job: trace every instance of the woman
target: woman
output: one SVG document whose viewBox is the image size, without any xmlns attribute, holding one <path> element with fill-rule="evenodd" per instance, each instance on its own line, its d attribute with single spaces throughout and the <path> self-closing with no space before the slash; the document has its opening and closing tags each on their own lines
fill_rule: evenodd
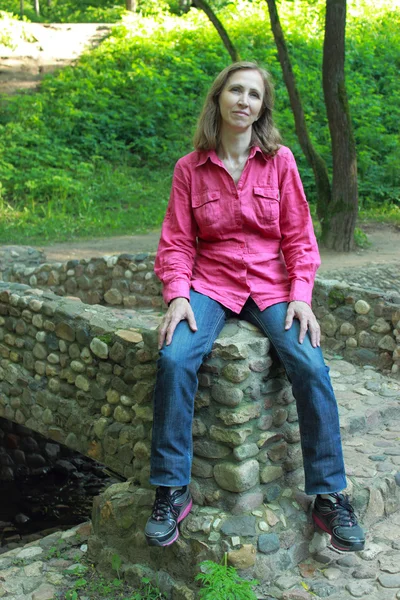
<svg viewBox="0 0 400 600">
<path fill-rule="evenodd" d="M 332 544 L 341 550 L 354 551 L 364 548 L 364 534 L 346 497 L 340 493 L 346 486 L 336 400 L 320 348 L 320 329 L 310 305 L 314 279 L 320 260 L 308 207 L 293 155 L 289 149 L 279 144 L 280 138 L 272 119 L 273 91 L 268 74 L 253 63 L 241 62 L 230 65 L 217 76 L 207 97 L 194 139 L 195 151 L 180 159 L 175 168 L 170 200 L 163 226 L 154 270 L 162 282 L 164 299 L 169 306 L 159 331 L 160 354 L 154 400 L 154 416 L 150 482 L 157 486 L 156 499 L 145 532 L 148 544 L 162 546 L 172 544 L 179 535 L 178 524 L 190 511 L 192 504 L 189 488 L 192 454 L 192 422 L 198 370 L 228 317 L 237 316 L 256 325 L 267 335 L 279 355 L 291 383 L 298 410 L 305 475 L 305 492 L 317 495 L 312 516 L 318 525 L 331 534 Z"/>
</svg>

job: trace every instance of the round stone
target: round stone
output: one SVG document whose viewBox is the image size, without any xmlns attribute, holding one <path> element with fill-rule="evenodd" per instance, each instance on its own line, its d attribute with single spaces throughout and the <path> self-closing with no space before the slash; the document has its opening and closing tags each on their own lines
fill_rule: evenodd
<svg viewBox="0 0 400 600">
<path fill-rule="evenodd" d="M 378 580 L 381 585 L 385 588 L 392 588 L 399 589 L 400 587 L 400 574 L 388 574 L 384 573 L 386 574 L 381 574 L 378 576 Z"/>
<path fill-rule="evenodd" d="M 90 344 L 90 350 L 97 356 L 102 359 L 104 359 L 108 358 L 108 351 L 109 353 L 108 347 L 106 343 L 97 338 L 93 338 L 93 339 Z"/>
<path fill-rule="evenodd" d="M 343 322 L 340 328 L 340 334 L 342 335 L 351 336 L 355 334 L 356 332 L 355 326 L 350 323 L 346 322 Z"/>
<path fill-rule="evenodd" d="M 251 372 L 247 364 L 228 363 L 223 369 L 222 373 L 225 378 L 229 381 L 235 383 L 240 383 L 247 379 Z"/>
<path fill-rule="evenodd" d="M 242 492 L 251 488 L 259 483 L 259 463 L 255 460 L 251 460 L 238 464 L 226 462 L 215 465 L 214 470 L 214 476 L 218 484 L 222 489 L 233 492 Z"/>
<path fill-rule="evenodd" d="M 369 304 L 366 301 L 362 300 L 358 300 L 355 304 L 354 308 L 356 313 L 362 315 L 368 314 L 370 312 L 371 308 Z"/>
<path fill-rule="evenodd" d="M 258 539 L 258 551 L 264 554 L 270 554 L 274 553 L 278 551 L 280 547 L 279 538 L 277 534 L 271 533 L 273 534 L 261 534 Z"/>
<path fill-rule="evenodd" d="M 362 581 L 358 581 L 356 582 L 352 582 L 346 585 L 346 588 L 353 597 L 358 598 L 366 598 L 372 594 L 375 588 L 370 584 L 366 582 Z"/>
<path fill-rule="evenodd" d="M 218 384 L 214 384 L 211 389 L 211 395 L 213 399 L 219 403 L 227 406 L 234 407 L 238 405 L 242 401 L 243 397 L 243 391 L 236 387 L 228 385 Z"/>
<path fill-rule="evenodd" d="M 238 550 L 234 550 L 228 553 L 228 560 L 231 565 L 236 568 L 241 569 L 245 569 L 250 567 L 254 565 L 256 561 L 256 551 L 255 547 L 251 544 L 245 544 Z"/>
</svg>

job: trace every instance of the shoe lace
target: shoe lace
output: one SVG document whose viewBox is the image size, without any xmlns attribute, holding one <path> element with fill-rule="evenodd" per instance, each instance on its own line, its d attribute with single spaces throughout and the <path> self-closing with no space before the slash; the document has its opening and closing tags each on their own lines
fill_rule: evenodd
<svg viewBox="0 0 400 600">
<path fill-rule="evenodd" d="M 158 521 L 163 520 L 169 518 L 171 513 L 176 519 L 178 515 L 178 510 L 175 508 L 173 503 L 174 495 L 169 493 L 169 490 L 157 489 L 156 494 L 156 499 L 153 507 L 152 518 Z"/>
<path fill-rule="evenodd" d="M 332 494 L 336 500 L 335 509 L 336 515 L 335 520 L 335 524 L 340 526 L 351 527 L 357 525 L 357 519 L 352 506 L 349 501 L 348 496 L 343 494 Z"/>
</svg>

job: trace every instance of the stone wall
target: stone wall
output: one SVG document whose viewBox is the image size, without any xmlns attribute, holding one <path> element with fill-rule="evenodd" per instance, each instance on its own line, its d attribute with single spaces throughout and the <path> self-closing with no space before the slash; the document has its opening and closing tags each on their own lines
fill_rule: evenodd
<svg viewBox="0 0 400 600">
<path fill-rule="evenodd" d="M 353 362 L 364 365 L 371 364 L 398 377 L 400 373 L 400 305 L 392 302 L 391 294 L 380 293 L 341 281 L 317 278 L 314 290 L 314 310 L 321 324 L 324 348 L 338 354 Z M 161 286 L 153 272 L 155 254 L 142 253 L 135 255 L 125 255 L 69 261 L 65 263 L 45 263 L 35 266 L 26 266 L 21 263 L 11 264 L 3 269 L 2 276 L 5 281 L 18 282 L 50 290 L 61 296 L 72 295 L 89 304 L 101 304 L 128 308 L 163 309 Z"/>
<path fill-rule="evenodd" d="M 132 312 L 125 318 L 109 308 L 88 306 L 77 300 L 62 298 L 17 284 L 0 285 L 0 416 L 25 426 L 98 460 L 142 486 L 148 485 L 152 413 L 151 403 L 157 357 L 155 317 L 145 329 L 143 316 Z M 283 475 L 301 467 L 297 414 L 287 380 L 272 362 L 269 342 L 255 327 L 243 321 L 233 320 L 227 323 L 200 373 L 193 432 L 194 439 L 193 488 L 196 503 L 235 511 L 256 508 L 266 496 L 271 502 L 281 492 Z"/>
<path fill-rule="evenodd" d="M 232 320 L 226 324 L 200 372 L 193 430 L 194 444 L 193 475 L 191 487 L 195 507 L 182 525 L 180 539 L 168 549 L 147 548 L 142 531 L 155 495 L 148 485 L 152 414 L 151 400 L 156 368 L 158 315 L 127 309 L 85 304 L 77 298 L 65 297 L 18 283 L 1 283 L 0 291 L 0 416 L 30 428 L 104 463 L 127 478 L 127 482 L 112 486 L 96 499 L 93 511 L 93 532 L 89 544 L 91 556 L 102 570 L 110 569 L 114 552 L 118 552 L 125 562 L 124 577 L 136 584 L 146 575 L 174 600 L 192 600 L 196 594 L 184 582 L 192 581 L 201 559 L 220 560 L 226 551 L 230 563 L 265 581 L 298 563 L 308 555 L 313 529 L 306 517 L 311 498 L 301 492 L 303 476 L 296 408 L 287 380 L 271 352 L 269 342 L 255 327 L 244 321 Z M 316 296 L 316 310 L 321 311 L 325 340 L 342 343 L 341 323 L 358 322 L 360 300 L 333 283 L 323 287 Z M 393 481 L 387 481 L 387 497 L 399 499 Z M 382 300 L 369 297 L 370 307 L 366 314 L 375 313 Z M 145 277 L 150 263 L 138 262 L 147 268 L 136 271 Z M 330 300 L 330 312 L 323 314 L 324 304 Z M 325 323 L 332 323 L 336 322 L 328 332 Z M 338 288 L 344 297 L 338 303 Z M 388 322 L 387 313 L 381 317 Z"/>
</svg>

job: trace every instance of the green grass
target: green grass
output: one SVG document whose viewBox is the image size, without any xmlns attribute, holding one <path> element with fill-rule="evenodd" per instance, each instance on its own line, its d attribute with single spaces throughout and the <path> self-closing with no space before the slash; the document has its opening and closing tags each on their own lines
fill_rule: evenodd
<svg viewBox="0 0 400 600">
<path fill-rule="evenodd" d="M 117 235 L 145 233 L 160 226 L 163 220 L 168 200 L 172 176 L 171 169 L 155 170 L 116 166 L 106 163 L 94 170 L 91 175 L 75 182 L 77 188 L 83 187 L 84 191 L 75 201 L 69 195 L 63 195 L 61 190 L 45 202 L 38 199 L 21 200 L 14 205 L 0 200 L 0 242 L 25 244 L 75 240 L 79 238 L 106 237 Z"/>
</svg>

